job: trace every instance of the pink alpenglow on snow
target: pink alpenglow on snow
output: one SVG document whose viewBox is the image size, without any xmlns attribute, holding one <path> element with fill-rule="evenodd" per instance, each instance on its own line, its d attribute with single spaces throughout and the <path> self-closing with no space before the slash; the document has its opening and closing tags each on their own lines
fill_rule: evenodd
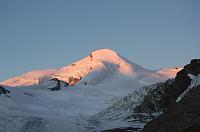
<svg viewBox="0 0 200 132">
<path fill-rule="evenodd" d="M 20 76 L 15 77 L 7 80 L 1 83 L 2 85 L 13 86 L 26 86 L 39 84 L 43 82 L 47 81 L 53 78 L 58 78 L 58 79 L 69 83 L 69 82 L 71 78 L 75 78 L 77 80 L 81 80 L 80 83 L 83 82 L 87 81 L 87 84 L 96 85 L 103 82 L 109 83 L 110 82 L 105 80 L 116 78 L 126 77 L 130 80 L 138 81 L 137 82 L 145 85 L 155 83 L 161 81 L 165 81 L 165 80 L 170 78 L 174 78 L 177 72 L 181 70 L 183 68 L 177 68 L 157 70 L 150 70 L 146 69 L 139 65 L 131 62 L 122 57 L 117 53 L 114 51 L 110 49 L 99 49 L 101 50 L 96 50 L 83 59 L 65 67 L 58 69 L 37 70 L 26 73 Z"/>
</svg>

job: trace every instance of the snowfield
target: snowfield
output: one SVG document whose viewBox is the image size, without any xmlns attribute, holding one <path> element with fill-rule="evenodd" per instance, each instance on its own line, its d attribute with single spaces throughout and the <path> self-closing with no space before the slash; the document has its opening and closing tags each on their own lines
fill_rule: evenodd
<svg viewBox="0 0 200 132">
<path fill-rule="evenodd" d="M 38 70 L 29 72 L 17 77 L 15 77 L 1 83 L 1 85 L 11 92 L 6 95 L 0 95 L 0 131 L 9 132 L 36 132 L 40 131 L 45 132 L 67 132 L 65 131 L 74 132 L 81 131 L 79 132 L 98 131 L 110 128 L 128 126 L 134 126 L 130 122 L 118 121 L 110 122 L 109 125 L 105 122 L 101 124 L 97 121 L 91 121 L 87 118 L 96 114 L 111 106 L 125 96 L 137 90 L 146 85 L 149 85 L 157 82 L 164 81 L 170 78 L 174 78 L 177 72 L 181 70 L 181 68 L 166 69 L 158 70 L 148 70 L 134 63 L 130 62 L 113 51 L 108 49 L 101 49 L 93 52 L 87 57 L 68 66 L 59 69 L 45 70 Z M 56 86 L 56 82 L 51 78 L 56 78 L 62 81 L 64 81 L 70 84 L 70 78 L 75 78 L 79 81 L 70 86 L 61 85 L 61 89 L 57 91 L 51 91 L 48 89 Z M 144 125 L 138 122 L 135 126 L 142 126 Z"/>
</svg>

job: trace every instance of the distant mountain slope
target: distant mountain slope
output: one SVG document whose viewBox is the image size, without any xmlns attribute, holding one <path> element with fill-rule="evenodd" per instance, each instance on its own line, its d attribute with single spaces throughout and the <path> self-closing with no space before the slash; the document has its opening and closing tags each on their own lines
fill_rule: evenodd
<svg viewBox="0 0 200 132">
<path fill-rule="evenodd" d="M 105 126 L 105 123 L 115 127 L 107 127 L 112 129 L 119 126 L 123 127 L 123 122 L 130 122 L 129 127 L 133 128 L 138 129 L 142 127 L 147 123 L 144 130 L 148 132 L 173 131 L 181 131 L 181 132 L 187 128 L 193 130 L 193 131 L 200 127 L 198 124 L 200 123 L 199 113 L 200 107 L 198 100 L 200 89 L 199 90 L 200 82 L 200 59 L 193 59 L 191 63 L 185 66 L 183 70 L 179 71 L 174 79 L 170 79 L 165 82 L 162 82 L 147 86 L 141 88 L 120 99 L 111 106 L 105 110 L 90 117 L 91 121 L 101 122 L 97 127 L 101 126 Z M 124 132 L 126 129 L 127 131 L 131 128 L 123 128 Z M 184 112 L 191 114 L 189 115 L 184 115 Z M 186 120 L 181 121 L 180 118 L 184 119 Z M 156 120 L 155 118 L 159 116 Z"/>
<path fill-rule="evenodd" d="M 38 84 L 49 80 L 53 78 L 57 78 L 58 79 L 66 82 L 72 85 L 76 84 L 78 82 L 82 79 L 84 79 L 80 82 L 83 84 L 92 85 L 101 84 L 103 81 L 111 79 L 124 78 L 124 77 L 130 80 L 134 80 L 136 82 L 140 85 L 146 85 L 154 83 L 161 81 L 163 81 L 170 78 L 174 78 L 176 74 L 181 68 L 166 69 L 158 70 L 148 70 L 139 65 L 136 64 L 129 61 L 122 57 L 117 53 L 109 49 L 100 49 L 102 50 L 97 50 L 93 52 L 88 56 L 87 57 L 68 66 L 59 69 L 39 70 L 32 71 L 24 74 L 7 80 L 1 83 L 2 85 L 11 86 L 25 86 Z"/>
</svg>

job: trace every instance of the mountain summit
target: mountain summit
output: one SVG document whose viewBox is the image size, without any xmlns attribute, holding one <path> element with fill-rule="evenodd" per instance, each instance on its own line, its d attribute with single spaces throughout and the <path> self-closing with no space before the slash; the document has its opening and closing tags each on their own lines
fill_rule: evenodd
<svg viewBox="0 0 200 132">
<path fill-rule="evenodd" d="M 153 90 L 157 87 L 144 86 L 158 82 L 163 81 L 169 78 L 174 78 L 176 73 L 182 68 L 177 68 L 157 70 L 148 70 L 137 64 L 131 62 L 121 56 L 117 53 L 109 49 L 102 49 L 100 50 L 96 50 L 88 54 L 89 55 L 81 60 L 59 69 L 52 69 L 31 71 L 20 76 L 15 77 L 1 83 L 0 93 L 2 93 L 0 96 L 0 111 L 1 115 L 0 122 L 1 126 L 0 131 L 14 132 L 23 131 L 34 131 L 57 132 L 58 130 L 62 132 L 69 131 L 100 131 L 113 128 L 117 126 L 118 127 L 131 126 L 126 120 L 105 121 L 104 114 L 111 119 L 123 119 L 123 117 L 131 117 L 132 114 L 128 106 L 135 106 L 135 104 L 142 103 L 144 97 L 146 97 L 148 88 Z M 147 101 L 148 104 L 150 99 L 158 99 L 163 98 L 163 96 L 158 96 L 161 98 L 156 98 L 153 93 Z M 150 109 L 145 109 L 146 105 L 137 106 L 138 110 L 148 110 Z M 149 119 L 149 115 L 145 114 L 145 119 Z M 129 112 L 123 113 L 125 107 Z M 152 85 L 160 87 L 160 83 Z M 156 93 L 162 94 L 164 93 L 156 90 Z M 147 108 L 151 107 L 154 108 L 147 104 Z M 139 122 L 139 126 L 144 125 Z M 138 119 L 141 119 L 139 114 Z"/>
<path fill-rule="evenodd" d="M 13 86 L 23 86 L 34 85 L 39 84 L 54 78 L 64 81 L 70 84 L 70 85 L 74 85 L 79 82 L 81 83 L 94 85 L 99 84 L 108 80 L 113 81 L 114 78 L 115 82 L 117 78 L 125 78 L 136 81 L 136 82 L 144 85 L 147 84 L 151 84 L 159 81 L 163 81 L 169 78 L 173 78 L 176 74 L 181 68 L 166 69 L 158 70 L 159 71 L 153 70 L 148 70 L 137 64 L 133 63 L 122 57 L 114 51 L 109 49 L 99 49 L 101 50 L 96 50 L 91 53 L 85 58 L 72 64 L 62 68 L 58 69 L 37 70 L 26 73 L 20 76 L 15 77 L 7 80 L 1 83 L 2 85 Z"/>
</svg>

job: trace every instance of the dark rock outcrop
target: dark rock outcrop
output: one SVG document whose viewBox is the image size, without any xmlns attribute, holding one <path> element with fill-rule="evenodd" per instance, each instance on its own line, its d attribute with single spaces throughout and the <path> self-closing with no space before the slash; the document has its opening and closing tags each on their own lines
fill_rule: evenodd
<svg viewBox="0 0 200 132">
<path fill-rule="evenodd" d="M 73 86 L 79 82 L 82 78 L 82 77 L 79 78 L 69 77 L 69 82 L 68 80 L 69 85 Z"/>
<path fill-rule="evenodd" d="M 192 60 L 191 60 L 190 64 L 189 64 L 185 66 L 184 67 L 181 71 L 178 72 L 175 78 L 175 86 L 173 88 L 173 96 L 176 98 L 187 89 L 187 88 L 190 84 L 191 79 L 188 76 L 188 74 L 192 74 L 196 76 L 200 73 L 200 59 L 194 59 Z"/>
<path fill-rule="evenodd" d="M 0 95 L 3 94 L 7 94 L 11 92 L 7 90 L 3 87 L 1 86 L 0 86 Z"/>
<path fill-rule="evenodd" d="M 200 131 L 200 90 L 200 86 L 193 88 L 182 100 L 173 106 L 170 107 L 165 113 L 161 115 L 157 118 L 149 122 L 144 128 L 144 132 L 188 132 L 196 132 Z"/>
<path fill-rule="evenodd" d="M 48 88 L 52 91 L 56 91 L 61 89 L 61 87 L 60 80 L 56 78 L 54 78 L 49 81 L 56 81 L 56 86 L 52 88 Z"/>
<path fill-rule="evenodd" d="M 48 88 L 52 91 L 55 91 L 60 90 L 62 85 L 65 87 L 68 87 L 69 85 L 67 82 L 59 80 L 60 79 L 54 78 L 49 81 L 55 81 L 56 82 L 56 86 L 52 88 Z"/>
<path fill-rule="evenodd" d="M 163 111 L 167 110 L 170 106 L 175 104 L 178 97 L 180 95 L 187 89 L 191 82 L 191 80 L 188 76 L 188 74 L 198 75 L 200 72 L 200 60 L 198 59 L 193 59 L 190 64 L 186 65 L 182 70 L 178 72 L 175 78 L 175 80 L 167 80 L 166 82 L 162 83 L 155 88 L 156 89 L 151 89 L 149 90 L 147 95 L 143 98 L 143 103 L 135 108 L 135 112 L 144 113 L 152 113 L 156 112 Z"/>
<path fill-rule="evenodd" d="M 163 104 L 162 108 L 166 108 L 162 110 L 164 113 L 151 121 L 145 125 L 144 130 L 146 132 L 161 132 L 159 131 L 166 132 L 191 132 L 196 130 L 200 131 L 200 101 L 199 103 L 200 97 L 200 86 L 191 89 L 186 95 L 180 102 L 176 103 L 176 99 L 187 89 L 191 82 L 191 80 L 188 76 L 188 74 L 192 74 L 196 76 L 200 74 L 200 59 L 193 59 L 190 64 L 184 66 L 183 70 L 179 71 L 176 76 L 174 81 L 170 87 L 163 87 L 161 91 L 167 91 L 169 92 L 165 92 L 168 96 L 163 97 L 163 102 L 168 102 Z M 149 104 L 153 101 L 145 101 L 150 103 L 147 103 L 146 107 L 149 108 Z M 160 91 L 157 88 L 156 91 Z M 163 94 L 158 94 L 161 95 Z"/>
</svg>

